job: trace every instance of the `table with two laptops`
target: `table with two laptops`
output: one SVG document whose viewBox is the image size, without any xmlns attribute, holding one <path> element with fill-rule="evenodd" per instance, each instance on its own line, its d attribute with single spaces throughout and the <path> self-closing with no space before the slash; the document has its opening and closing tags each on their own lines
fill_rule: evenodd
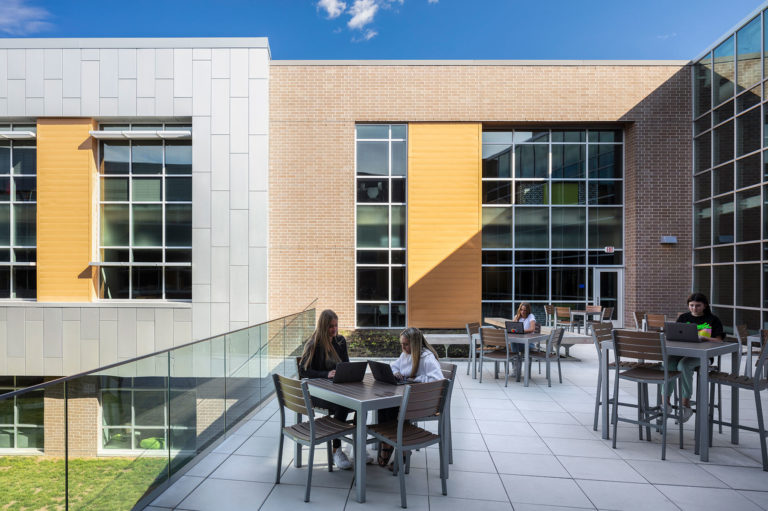
<svg viewBox="0 0 768 511">
<path fill-rule="evenodd" d="M 367 420 L 368 412 L 393 407 L 399 407 L 402 402 L 406 381 L 400 381 L 395 378 L 389 365 L 383 362 L 370 361 L 366 362 L 353 362 L 339 364 L 341 370 L 345 371 L 345 364 L 355 364 L 362 365 L 364 373 L 366 365 L 370 366 L 373 374 L 364 374 L 361 379 L 352 381 L 342 378 L 345 382 L 337 382 L 322 378 L 308 380 L 311 395 L 353 410 L 356 414 L 355 449 L 354 453 L 356 498 L 359 503 L 365 502 Z"/>
<path fill-rule="evenodd" d="M 666 352 L 668 356 L 678 356 L 698 358 L 703 369 L 699 370 L 696 423 L 696 428 L 698 432 L 699 445 L 695 447 L 695 453 L 699 454 L 701 461 L 709 462 L 709 429 L 708 425 L 709 395 L 709 379 L 708 362 L 710 358 L 730 353 L 732 357 L 732 367 L 738 367 L 738 351 L 740 347 L 739 343 L 712 341 L 699 342 L 697 334 L 695 342 L 676 340 L 666 340 Z M 731 414 L 733 426 L 731 443 L 738 444 L 738 387 L 731 386 Z M 601 369 L 603 377 L 603 382 L 607 382 L 608 373 L 609 351 L 614 349 L 613 341 L 603 341 L 601 345 L 602 357 Z M 608 439 L 610 422 L 609 417 L 609 407 L 604 405 L 602 409 L 602 439 Z M 608 385 L 604 383 L 602 387 L 601 403 L 608 403 L 609 396 Z M 670 332 L 687 328 L 677 323 L 672 323 L 665 326 Z M 689 325 L 695 328 L 697 325 Z"/>
</svg>

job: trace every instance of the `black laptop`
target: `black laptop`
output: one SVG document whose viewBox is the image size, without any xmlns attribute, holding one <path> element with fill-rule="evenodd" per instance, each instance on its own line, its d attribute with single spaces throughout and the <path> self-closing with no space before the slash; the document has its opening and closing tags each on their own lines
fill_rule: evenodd
<svg viewBox="0 0 768 511">
<path fill-rule="evenodd" d="M 404 380 L 399 380 L 395 377 L 390 365 L 386 363 L 370 360 L 368 360 L 368 364 L 371 368 L 372 373 L 375 380 L 381 382 L 396 385 L 401 385 L 410 383 L 414 383 L 412 381 Z"/>
<path fill-rule="evenodd" d="M 337 383 L 342 383 L 359 382 L 363 380 L 366 370 L 367 362 L 341 362 L 336 365 L 336 372 L 332 382 Z"/>
<path fill-rule="evenodd" d="M 704 342 L 702 338 L 699 337 L 697 325 L 692 323 L 665 322 L 664 331 L 666 340 L 670 341 L 693 342 Z"/>
<path fill-rule="evenodd" d="M 505 323 L 505 327 L 508 334 L 525 334 L 524 324 L 523 322 L 507 321 Z"/>
</svg>

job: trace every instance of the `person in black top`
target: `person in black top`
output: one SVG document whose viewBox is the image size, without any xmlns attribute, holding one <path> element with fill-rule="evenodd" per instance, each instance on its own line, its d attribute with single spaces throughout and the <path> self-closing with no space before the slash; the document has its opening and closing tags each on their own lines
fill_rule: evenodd
<svg viewBox="0 0 768 511">
<path fill-rule="evenodd" d="M 299 377 L 304 378 L 325 378 L 332 379 L 336 372 L 336 365 L 340 362 L 349 362 L 346 339 L 338 333 L 338 318 L 335 312 L 327 308 L 320 314 L 315 331 L 305 344 L 299 367 Z M 341 421 L 346 421 L 351 409 L 312 396 L 312 406 L 327 409 L 334 418 Z M 341 469 L 350 469 L 352 464 L 341 448 L 341 439 L 333 439 L 333 453 L 334 463 Z"/>
<path fill-rule="evenodd" d="M 687 301 L 689 312 L 681 314 L 677 319 L 677 323 L 691 323 L 697 325 L 699 337 L 708 341 L 723 341 L 725 337 L 723 326 L 719 318 L 712 313 L 706 295 L 698 292 L 690 294 Z M 669 368 L 681 372 L 681 385 L 682 419 L 685 423 L 691 416 L 693 412 L 690 405 L 690 400 L 692 393 L 694 371 L 700 364 L 700 358 L 668 356 Z M 665 390 L 668 402 L 672 391 L 671 387 Z"/>
</svg>

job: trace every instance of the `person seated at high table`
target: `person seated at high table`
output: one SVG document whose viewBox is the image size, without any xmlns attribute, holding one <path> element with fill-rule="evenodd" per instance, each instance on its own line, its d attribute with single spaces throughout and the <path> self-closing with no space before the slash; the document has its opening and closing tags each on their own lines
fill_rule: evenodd
<svg viewBox="0 0 768 511">
<path fill-rule="evenodd" d="M 299 378 L 323 378 L 334 379 L 336 365 L 340 362 L 349 362 L 346 339 L 338 333 L 338 317 L 334 311 L 326 309 L 319 316 L 316 328 L 305 344 L 299 367 Z M 331 416 L 343 422 L 347 420 L 348 415 L 353 411 L 350 409 L 320 398 L 312 397 L 312 406 L 329 410 Z M 341 439 L 334 439 L 332 445 L 333 459 L 334 463 L 338 468 L 346 470 L 352 468 L 352 464 L 347 456 L 341 448 Z M 372 462 L 373 458 L 369 456 L 368 463 Z"/>
<path fill-rule="evenodd" d="M 708 298 L 703 293 L 695 292 L 687 298 L 688 312 L 681 314 L 675 322 L 682 323 L 691 323 L 697 325 L 699 337 L 703 341 L 723 341 L 725 337 L 723 326 L 719 318 L 713 314 L 709 306 Z M 700 359 L 693 357 L 668 356 L 668 369 L 681 371 L 681 390 L 682 418 L 683 422 L 687 422 L 693 413 L 690 403 L 692 393 L 694 370 L 700 366 Z M 665 389 L 666 397 L 668 404 L 672 390 L 671 385 L 669 389 Z"/>
<path fill-rule="evenodd" d="M 398 359 L 390 363 L 392 371 L 398 380 L 406 380 L 417 383 L 425 383 L 444 379 L 436 350 L 429 344 L 420 330 L 411 326 L 400 333 L 400 343 L 402 351 Z M 385 408 L 378 411 L 378 423 L 382 423 L 394 421 L 398 418 L 399 407 Z M 378 464 L 383 467 L 387 465 L 394 449 L 389 444 L 381 444 L 378 456 Z"/>
<path fill-rule="evenodd" d="M 517 312 L 511 321 L 516 322 L 522 322 L 524 333 L 534 333 L 536 330 L 536 318 L 532 313 L 530 304 L 527 302 L 522 302 L 518 307 Z M 524 346 L 514 342 L 510 348 L 511 352 L 519 353 L 524 352 Z M 529 343 L 529 348 L 534 349 L 537 347 L 536 343 Z"/>
</svg>

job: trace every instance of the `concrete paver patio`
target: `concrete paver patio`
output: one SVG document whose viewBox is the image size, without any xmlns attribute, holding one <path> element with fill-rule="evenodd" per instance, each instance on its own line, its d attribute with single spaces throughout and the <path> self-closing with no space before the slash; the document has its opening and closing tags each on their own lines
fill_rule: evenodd
<svg viewBox="0 0 768 511">
<path fill-rule="evenodd" d="M 460 363 L 452 404 L 454 463 L 450 468 L 447 496 L 441 496 L 437 449 L 431 448 L 413 454 L 411 472 L 407 477 L 408 509 L 451 511 L 480 510 L 611 509 L 697 510 L 768 510 L 768 472 L 762 472 L 758 435 L 742 430 L 738 447 L 731 444 L 728 427 L 719 435 L 716 428 L 709 463 L 701 463 L 693 451 L 693 419 L 685 425 L 683 450 L 679 449 L 677 428 L 669 421 L 667 461 L 660 460 L 660 435 L 654 432 L 652 442 L 639 441 L 636 427 L 620 423 L 616 450 L 592 428 L 597 361 L 593 345 L 574 346 L 571 352 L 582 361 L 563 363 L 563 385 L 556 382 L 556 367 L 551 389 L 547 387 L 545 378 L 534 370 L 530 388 L 512 381 L 506 389 L 487 366 L 482 385 L 466 375 L 466 362 Z M 399 485 L 390 472 L 375 465 L 367 466 L 367 503 L 356 503 L 352 471 L 327 471 L 325 448 L 316 450 L 310 503 L 303 503 L 306 468 L 293 468 L 293 443 L 285 441 L 282 483 L 274 486 L 279 418 L 274 400 L 248 420 L 146 509 L 153 511 L 173 509 L 194 511 L 247 510 L 399 510 Z M 741 423 L 757 426 L 753 394 L 740 392 Z M 723 390 L 723 414 L 729 415 L 730 391 Z M 634 399 L 634 386 L 621 387 L 626 401 Z M 768 392 L 764 392 L 763 404 L 768 406 Z"/>
</svg>

